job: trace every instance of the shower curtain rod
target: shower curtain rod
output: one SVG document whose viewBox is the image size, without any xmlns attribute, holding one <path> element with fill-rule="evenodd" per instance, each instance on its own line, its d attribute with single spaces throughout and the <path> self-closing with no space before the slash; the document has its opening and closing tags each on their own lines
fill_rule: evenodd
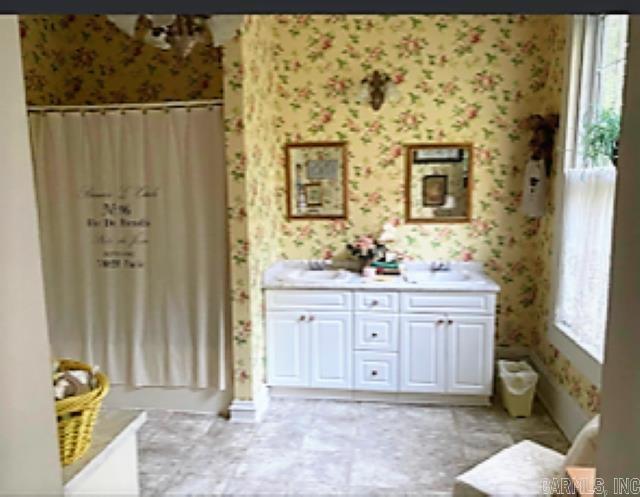
<svg viewBox="0 0 640 497">
<path fill-rule="evenodd" d="M 174 101 L 147 103 L 132 103 L 114 104 L 92 105 L 58 105 L 36 106 L 31 105 L 27 107 L 28 112 L 97 112 L 133 110 L 145 110 L 150 109 L 155 110 L 159 110 L 171 108 L 190 108 L 219 106 L 223 105 L 223 99 L 213 99 L 211 100 L 185 101 Z"/>
</svg>

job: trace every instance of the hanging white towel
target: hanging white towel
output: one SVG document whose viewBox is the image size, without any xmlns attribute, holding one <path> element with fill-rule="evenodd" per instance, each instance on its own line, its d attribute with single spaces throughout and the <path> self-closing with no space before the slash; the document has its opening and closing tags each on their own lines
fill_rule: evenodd
<svg viewBox="0 0 640 497">
<path fill-rule="evenodd" d="M 545 171 L 544 161 L 531 159 L 527 164 L 525 169 L 521 207 L 522 211 L 527 217 L 538 218 L 544 216 L 547 194 L 547 177 Z"/>
</svg>

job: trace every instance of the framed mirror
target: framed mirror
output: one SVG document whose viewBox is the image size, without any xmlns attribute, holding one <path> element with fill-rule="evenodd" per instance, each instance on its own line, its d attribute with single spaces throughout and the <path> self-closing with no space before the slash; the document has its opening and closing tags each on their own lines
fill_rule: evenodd
<svg viewBox="0 0 640 497">
<path fill-rule="evenodd" d="M 289 220 L 296 219 L 347 219 L 347 169 L 346 142 L 311 142 L 309 143 L 292 143 L 285 145 L 287 216 Z"/>
<path fill-rule="evenodd" d="M 473 145 L 466 143 L 452 143 L 450 144 L 414 144 L 406 145 L 405 200 L 405 215 L 407 223 L 442 223 L 469 222 L 471 218 L 472 180 L 472 167 Z"/>
</svg>

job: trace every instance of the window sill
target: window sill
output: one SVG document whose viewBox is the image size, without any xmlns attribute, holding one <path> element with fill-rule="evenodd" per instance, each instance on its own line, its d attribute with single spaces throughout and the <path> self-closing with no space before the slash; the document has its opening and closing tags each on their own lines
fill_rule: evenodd
<svg viewBox="0 0 640 497">
<path fill-rule="evenodd" d="M 600 388 L 601 382 L 601 374 L 602 364 L 588 352 L 579 345 L 569 336 L 564 332 L 561 325 L 551 322 L 549 328 L 549 338 L 551 343 L 571 362 L 572 366 L 580 372 L 592 383 L 598 388 Z"/>
</svg>

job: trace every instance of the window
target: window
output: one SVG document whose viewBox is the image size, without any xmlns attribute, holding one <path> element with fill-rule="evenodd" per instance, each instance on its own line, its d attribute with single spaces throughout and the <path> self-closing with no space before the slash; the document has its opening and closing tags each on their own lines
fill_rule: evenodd
<svg viewBox="0 0 640 497">
<path fill-rule="evenodd" d="M 570 87 L 567 94 L 565 133 L 565 157 L 563 174 L 561 235 L 558 259 L 558 277 L 555 304 L 555 326 L 598 362 L 602 362 L 607 313 L 612 229 L 616 171 L 617 149 L 624 77 L 628 17 L 619 15 L 576 16 L 573 28 L 573 42 L 570 69 Z"/>
</svg>

